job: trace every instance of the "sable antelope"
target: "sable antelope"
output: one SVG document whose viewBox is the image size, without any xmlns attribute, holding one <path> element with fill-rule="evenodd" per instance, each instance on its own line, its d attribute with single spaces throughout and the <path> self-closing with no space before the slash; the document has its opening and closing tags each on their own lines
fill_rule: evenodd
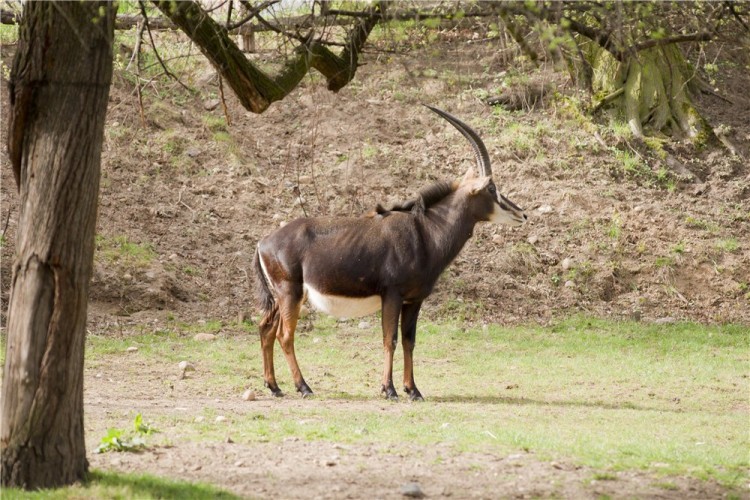
<svg viewBox="0 0 750 500">
<path fill-rule="evenodd" d="M 313 393 L 301 374 L 294 350 L 294 335 L 301 306 L 306 296 L 315 308 L 333 316 L 351 318 L 371 314 L 382 308 L 382 326 L 385 357 L 381 390 L 388 399 L 398 399 L 392 378 L 393 355 L 397 344 L 399 318 L 401 325 L 404 360 L 404 390 L 412 400 L 423 400 L 413 378 L 413 353 L 418 315 L 423 300 L 429 296 L 440 274 L 457 255 L 472 234 L 475 224 L 482 221 L 519 225 L 527 219 L 522 209 L 498 192 L 493 180 L 488 152 L 477 133 L 451 114 L 430 106 L 426 106 L 457 128 L 472 145 L 477 160 L 478 176 L 470 169 L 463 178 L 452 183 L 439 182 L 420 191 L 417 198 L 387 209 L 378 206 L 375 211 L 358 218 L 302 218 L 294 220 L 261 240 L 254 257 L 258 300 L 263 313 L 260 328 L 265 384 L 276 397 L 283 395 L 276 382 L 273 361 L 274 340 L 278 339 L 290 368 L 297 390 L 304 398 Z"/>
</svg>

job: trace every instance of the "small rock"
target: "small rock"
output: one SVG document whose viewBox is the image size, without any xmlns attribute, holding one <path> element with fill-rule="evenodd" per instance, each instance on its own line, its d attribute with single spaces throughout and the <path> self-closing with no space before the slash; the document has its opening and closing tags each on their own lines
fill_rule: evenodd
<svg viewBox="0 0 750 500">
<path fill-rule="evenodd" d="M 216 98 L 218 99 L 212 99 L 205 101 L 203 105 L 204 107 L 207 111 L 211 111 L 217 108 L 221 102 L 220 99 Z"/>
<path fill-rule="evenodd" d="M 229 436 L 227 436 L 225 440 L 225 443 L 229 444 L 233 444 L 234 443 L 233 439 Z"/>
<path fill-rule="evenodd" d="M 573 265 L 573 260 L 570 258 L 566 258 L 562 260 L 561 265 L 563 271 L 568 271 Z"/>
<path fill-rule="evenodd" d="M 253 390 L 247 389 L 242 395 L 242 399 L 246 401 L 254 401 L 256 398 L 255 392 Z"/>
<path fill-rule="evenodd" d="M 240 467 L 244 466 L 244 461 L 240 460 L 238 460 L 238 461 L 234 463 L 235 468 L 236 467 Z"/>
<path fill-rule="evenodd" d="M 190 363 L 187 361 L 182 360 L 179 364 L 180 372 L 178 379 L 181 380 L 185 379 L 187 375 L 186 376 L 187 372 L 191 371 L 195 371 L 195 367 Z"/>
<path fill-rule="evenodd" d="M 192 158 L 197 157 L 201 153 L 200 149 L 196 148 L 190 148 L 186 150 L 187 157 L 188 156 Z"/>
<path fill-rule="evenodd" d="M 532 245 L 535 245 L 538 241 L 538 236 L 536 235 L 530 235 L 527 240 L 528 243 Z"/>
<path fill-rule="evenodd" d="M 205 419 L 205 417 L 201 416 L 196 416 L 194 420 L 194 422 L 199 423 L 204 421 Z"/>
<path fill-rule="evenodd" d="M 500 244 L 504 242 L 504 238 L 501 235 L 497 234 L 492 236 L 492 242 L 496 244 Z"/>
<path fill-rule="evenodd" d="M 575 284 L 572 280 L 568 280 L 564 283 L 564 287 L 569 288 L 571 288 L 575 286 Z"/>
<path fill-rule="evenodd" d="M 199 333 L 194 336 L 194 340 L 199 341 L 212 341 L 217 337 L 213 334 L 207 333 Z"/>
<path fill-rule="evenodd" d="M 224 416 L 220 416 L 222 415 L 215 417 L 215 422 L 218 423 L 224 422 L 228 419 Z"/>
<path fill-rule="evenodd" d="M 179 368 L 182 372 L 195 371 L 195 367 L 189 362 L 184 360 L 179 363 Z"/>
<path fill-rule="evenodd" d="M 371 328 L 371 324 L 369 322 L 365 321 L 361 321 L 358 325 L 358 328 L 361 329 L 367 329 Z"/>
<path fill-rule="evenodd" d="M 414 498 L 421 498 L 425 496 L 419 484 L 420 483 L 405 483 L 401 488 L 401 494 L 404 496 Z"/>
<path fill-rule="evenodd" d="M 138 351 L 138 347 L 132 346 L 131 346 L 126 349 L 126 352 L 136 352 Z"/>
<path fill-rule="evenodd" d="M 549 213 L 553 211 L 553 208 L 549 205 L 543 205 L 536 209 L 540 214 L 544 214 Z"/>
</svg>

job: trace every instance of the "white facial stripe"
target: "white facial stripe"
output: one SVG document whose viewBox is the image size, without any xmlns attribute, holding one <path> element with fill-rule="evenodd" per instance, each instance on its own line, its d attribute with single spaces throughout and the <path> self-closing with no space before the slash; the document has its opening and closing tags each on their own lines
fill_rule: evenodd
<svg viewBox="0 0 750 500">
<path fill-rule="evenodd" d="M 382 305 L 381 297 L 377 295 L 361 298 L 355 298 L 340 296 L 322 294 L 314 288 L 305 283 L 304 288 L 310 303 L 316 309 L 338 318 L 354 318 L 369 315 L 381 309 Z"/>
<path fill-rule="evenodd" d="M 508 208 L 506 206 L 504 209 L 500 203 L 493 203 L 493 212 L 490 216 L 490 222 L 498 224 L 503 224 L 515 226 L 523 223 L 523 221 L 516 215 L 514 211 L 506 209 Z"/>
</svg>

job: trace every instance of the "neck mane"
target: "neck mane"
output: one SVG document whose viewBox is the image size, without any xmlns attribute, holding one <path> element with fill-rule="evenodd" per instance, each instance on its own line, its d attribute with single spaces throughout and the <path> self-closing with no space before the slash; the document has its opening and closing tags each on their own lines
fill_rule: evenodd
<svg viewBox="0 0 750 500">
<path fill-rule="evenodd" d="M 454 192 L 456 188 L 455 184 L 444 181 L 438 181 L 421 189 L 415 198 L 392 205 L 389 209 L 383 208 L 380 204 L 376 208 L 376 214 L 382 214 L 389 212 L 409 212 L 416 216 L 424 215 L 427 210 L 442 201 Z"/>
</svg>

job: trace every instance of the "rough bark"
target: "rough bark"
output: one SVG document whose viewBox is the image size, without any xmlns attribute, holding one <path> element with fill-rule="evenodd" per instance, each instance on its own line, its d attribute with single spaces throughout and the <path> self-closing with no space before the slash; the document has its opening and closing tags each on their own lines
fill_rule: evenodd
<svg viewBox="0 0 750 500">
<path fill-rule="evenodd" d="M 380 3 L 367 9 L 369 15 L 355 23 L 340 55 L 336 55 L 324 45 L 313 40 L 300 45 L 295 56 L 286 62 L 282 70 L 275 76 L 269 75 L 248 60 L 230 37 L 226 29 L 215 21 L 194 1 L 175 2 L 170 0 L 154 0 L 155 5 L 173 22 L 190 37 L 235 92 L 244 108 L 256 113 L 262 113 L 274 102 L 282 99 L 294 89 L 311 68 L 315 68 L 327 78 L 329 90 L 337 91 L 351 81 L 357 69 L 358 56 L 369 34 L 382 17 Z"/>
<path fill-rule="evenodd" d="M 88 289 L 92 269 L 103 130 L 112 73 L 112 47 L 115 5 L 107 2 L 26 2 L 17 52 L 13 62 L 10 83 L 9 150 L 20 191 L 18 234 L 8 312 L 6 358 L 4 367 L 2 403 L 0 409 L 1 485 L 30 489 L 54 487 L 83 479 L 87 470 L 83 423 L 83 362 Z"/>
<path fill-rule="evenodd" d="M 698 77 L 685 60 L 678 46 L 671 44 L 644 49 L 618 61 L 606 51 L 594 47 L 589 52 L 588 57 L 594 72 L 593 91 L 602 99 L 594 106 L 597 110 L 605 106 L 609 107 L 627 121 L 634 136 L 643 137 L 645 127 L 655 132 L 662 132 L 681 137 L 688 137 L 698 142 L 704 141 L 711 133 L 711 129 L 692 104 L 692 95 L 698 88 Z"/>
</svg>

